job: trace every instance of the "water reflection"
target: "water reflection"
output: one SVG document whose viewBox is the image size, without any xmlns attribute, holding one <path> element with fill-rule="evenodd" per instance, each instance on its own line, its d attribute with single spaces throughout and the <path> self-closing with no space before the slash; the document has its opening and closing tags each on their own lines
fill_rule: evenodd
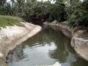
<svg viewBox="0 0 88 66">
<path fill-rule="evenodd" d="M 51 65 L 58 61 L 59 62 L 60 62 L 62 66 L 88 66 L 88 63 L 85 61 L 77 57 L 76 56 L 76 55 L 70 46 L 70 40 L 61 33 L 59 31 L 58 33 L 54 31 L 49 28 L 47 29 L 45 29 L 38 34 L 28 40 L 21 45 L 16 48 L 13 53 L 12 53 L 8 56 L 8 60 L 7 61 L 9 65 L 10 66 L 29 66 L 44 65 Z"/>
</svg>

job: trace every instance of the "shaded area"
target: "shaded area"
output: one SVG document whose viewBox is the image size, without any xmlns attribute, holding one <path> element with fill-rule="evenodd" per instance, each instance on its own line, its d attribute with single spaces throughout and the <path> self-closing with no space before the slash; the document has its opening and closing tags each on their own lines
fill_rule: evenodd
<svg viewBox="0 0 88 66">
<path fill-rule="evenodd" d="M 60 32 L 54 31 L 52 29 L 48 28 L 44 28 L 42 31 L 33 37 L 29 39 L 21 45 L 17 47 L 14 51 L 15 52 L 11 52 L 11 55 L 10 53 L 7 59 L 7 63 L 8 61 L 9 66 L 29 66 L 44 65 L 51 65 L 58 61 L 63 66 L 88 66 L 88 63 L 87 62 L 83 60 L 78 57 L 77 56 L 73 50 L 70 46 L 70 40 L 66 37 Z"/>
</svg>

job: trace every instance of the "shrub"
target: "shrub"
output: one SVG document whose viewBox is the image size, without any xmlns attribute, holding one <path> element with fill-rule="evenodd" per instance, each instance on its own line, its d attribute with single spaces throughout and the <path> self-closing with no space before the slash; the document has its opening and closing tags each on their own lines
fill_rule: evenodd
<svg viewBox="0 0 88 66">
<path fill-rule="evenodd" d="M 85 1 L 85 2 L 77 4 L 74 8 L 73 12 L 69 17 L 69 26 L 73 28 L 76 27 L 82 27 L 87 29 L 88 27 L 88 9 L 87 4 L 88 6 L 88 1 Z"/>
<path fill-rule="evenodd" d="M 65 13 L 66 15 L 65 9 L 65 5 L 62 3 L 55 3 L 57 4 L 53 4 L 50 11 L 49 19 L 52 20 L 58 20 L 56 21 L 60 22 L 65 20 Z"/>
</svg>

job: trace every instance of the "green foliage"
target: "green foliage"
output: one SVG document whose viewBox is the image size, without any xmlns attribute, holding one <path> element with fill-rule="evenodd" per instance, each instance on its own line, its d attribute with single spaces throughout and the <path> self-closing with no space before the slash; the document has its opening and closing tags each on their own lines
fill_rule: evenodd
<svg viewBox="0 0 88 66">
<path fill-rule="evenodd" d="M 64 18 L 65 14 L 65 5 L 63 3 L 51 4 L 49 1 L 47 2 L 42 3 L 44 2 L 36 2 L 35 5 L 28 4 L 26 7 L 28 8 L 26 9 L 25 10 L 24 14 L 25 12 L 25 17 L 24 15 L 22 16 L 26 18 L 26 20 L 34 22 L 38 21 L 36 22 L 41 22 L 41 23 L 47 20 L 50 21 L 57 20 L 59 22 L 65 20 L 65 16 Z"/>
<path fill-rule="evenodd" d="M 63 2 L 65 0 L 56 0 L 56 3 Z"/>
<path fill-rule="evenodd" d="M 24 1 L 26 0 L 18 0 L 14 1 L 16 0 L 11 0 L 12 4 L 11 6 L 8 2 L 4 7 L 1 7 L 0 10 L 0 14 L 3 15 L 13 15 L 23 17 L 25 20 L 30 21 L 35 23 L 39 22 L 42 23 L 47 20 L 50 21 L 56 20 L 60 22 L 61 21 L 65 20 L 64 16 L 65 14 L 65 5 L 63 3 L 59 3 L 59 1 L 55 3 L 57 4 L 51 4 L 50 1 L 44 2 L 39 2 L 35 0 L 27 0 L 27 2 Z"/>
<path fill-rule="evenodd" d="M 73 28 L 75 27 L 79 27 L 88 28 L 87 25 L 88 27 L 88 9 L 87 4 L 88 6 L 88 0 L 84 0 L 84 2 L 80 2 L 80 0 L 56 0 L 56 3 L 55 4 L 51 4 L 50 1 L 51 0 L 49 0 L 46 2 L 39 2 L 36 0 L 26 0 L 26 3 L 25 0 L 18 0 L 14 1 L 16 0 L 11 0 L 12 4 L 12 5 L 8 3 L 6 3 L 6 0 L 0 0 L 0 5 L 1 3 L 0 8 L 0 15 L 12 15 L 16 16 L 23 17 L 25 20 L 31 22 L 29 21 L 36 23 L 36 24 L 43 23 L 45 21 L 49 21 L 49 22 L 54 20 L 58 20 L 56 21 L 61 22 L 67 19 L 68 19 L 69 25 L 69 26 Z M 67 18 L 68 17 L 70 18 Z"/>
<path fill-rule="evenodd" d="M 0 6 L 0 15 L 12 15 L 13 14 L 13 10 L 9 3 L 8 3 L 3 7 L 4 6 Z"/>
<path fill-rule="evenodd" d="M 0 6 L 4 6 L 4 5 L 6 2 L 6 0 L 0 0 Z"/>
<path fill-rule="evenodd" d="M 88 6 L 88 1 L 85 1 L 85 2 L 77 4 L 74 8 L 73 13 L 72 13 L 70 17 L 69 15 L 69 26 L 74 28 L 75 27 L 82 27 L 88 29 L 88 9 L 87 4 Z"/>
<path fill-rule="evenodd" d="M 50 10 L 50 16 L 49 14 L 50 20 L 58 20 L 56 21 L 60 22 L 65 20 L 65 5 L 62 3 L 56 3 L 58 4 L 53 4 Z"/>
<path fill-rule="evenodd" d="M 1 15 L 5 15 L 6 13 L 5 14 L 6 10 L 5 12 L 5 7 L 1 6 L 0 7 L 0 13 Z"/>
</svg>

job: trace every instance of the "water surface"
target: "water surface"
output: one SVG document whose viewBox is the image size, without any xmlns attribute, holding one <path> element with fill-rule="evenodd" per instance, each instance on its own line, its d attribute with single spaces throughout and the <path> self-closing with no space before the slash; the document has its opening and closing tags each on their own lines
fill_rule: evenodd
<svg viewBox="0 0 88 66">
<path fill-rule="evenodd" d="M 23 44 L 19 46 L 12 52 L 11 51 L 11 55 L 10 53 L 7 59 L 7 63 L 8 61 L 9 66 L 29 66 L 44 65 L 51 65 L 58 61 L 62 66 L 88 66 L 88 62 L 84 61 L 83 59 L 79 58 L 73 50 L 70 45 L 70 40 L 66 37 L 60 32 L 55 31 L 49 28 L 45 28 L 47 29 L 44 29 L 39 33 L 33 37 L 24 42 Z"/>
</svg>

